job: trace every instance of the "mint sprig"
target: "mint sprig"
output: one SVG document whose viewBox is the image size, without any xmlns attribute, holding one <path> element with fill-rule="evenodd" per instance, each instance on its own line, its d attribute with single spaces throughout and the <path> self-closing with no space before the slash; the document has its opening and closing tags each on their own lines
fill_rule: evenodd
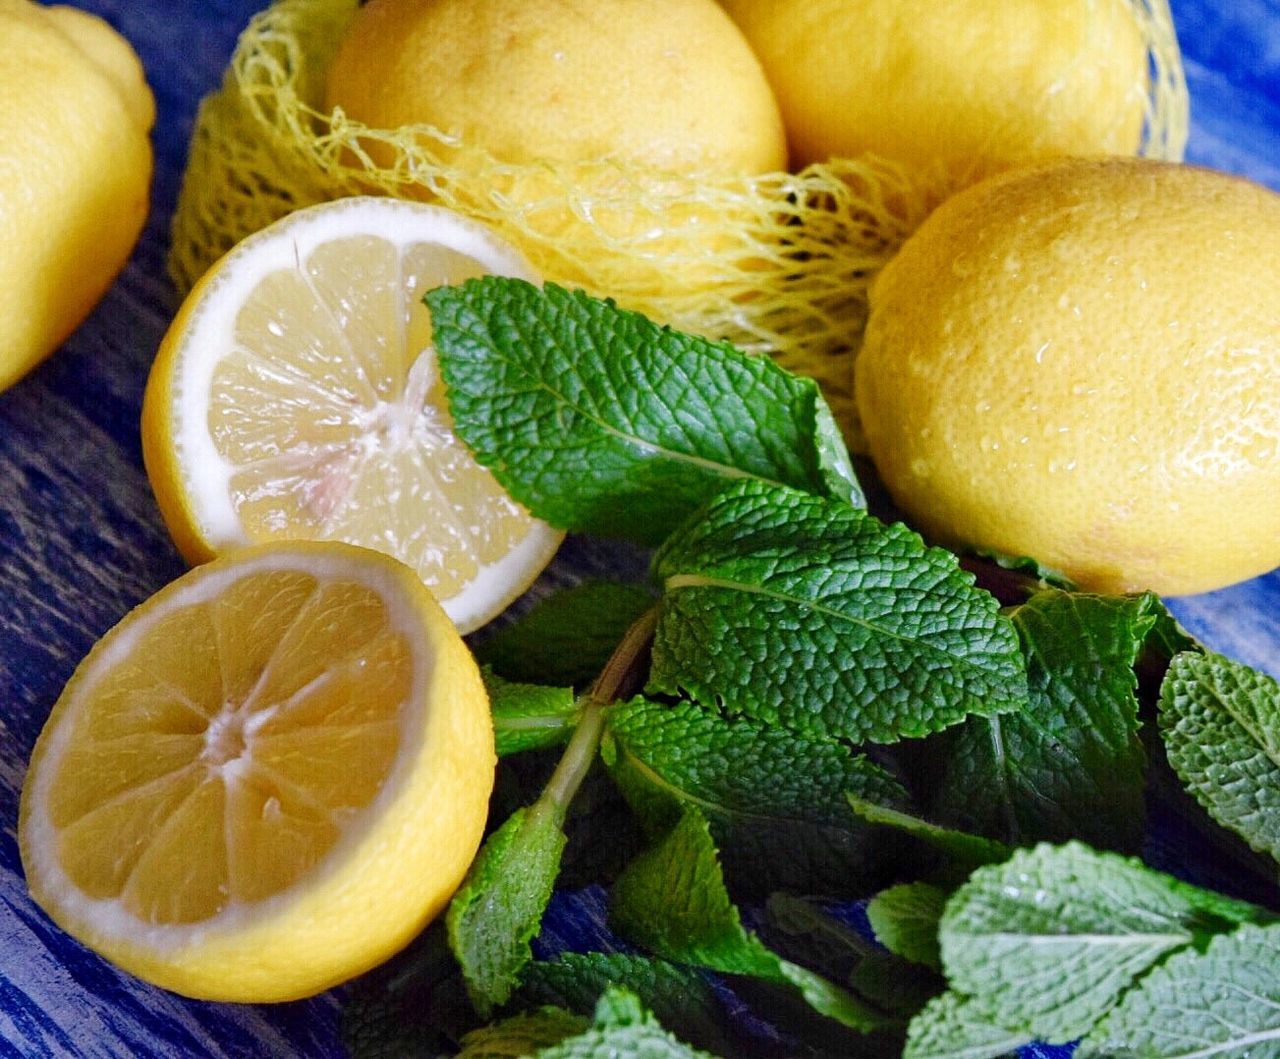
<svg viewBox="0 0 1280 1059">
<path fill-rule="evenodd" d="M 530 941 L 536 935 L 554 887 L 567 839 L 564 830 L 568 809 L 595 760 L 604 724 L 604 710 L 633 679 L 633 671 L 650 642 L 655 615 L 651 612 L 634 623 L 582 701 L 580 718 L 560 761 L 541 795 L 530 808 L 518 810 L 495 832 L 488 837 L 463 884 L 452 900 L 446 918 L 451 947 L 462 969 L 470 997 L 477 1010 L 486 1017 L 511 997 L 520 973 L 532 957 Z"/>
<path fill-rule="evenodd" d="M 815 382 L 786 373 L 768 358 L 747 356 L 729 345 L 670 330 L 606 301 L 548 284 L 541 289 L 516 279 L 486 277 L 425 295 L 456 432 L 513 497 L 557 527 L 657 544 L 685 517 L 730 482 L 745 479 L 793 486 L 861 505 L 863 496 L 835 424 Z"/>
<path fill-rule="evenodd" d="M 957 723 L 971 713 L 987 716 L 1021 708 L 1027 697 L 1025 669 L 1015 633 L 990 595 L 974 588 L 972 576 L 959 570 L 954 554 L 928 547 L 903 525 L 887 525 L 845 503 L 751 481 L 728 488 L 669 539 L 655 557 L 652 570 L 664 591 L 648 690 L 673 695 L 686 694 L 706 705 L 806 734 L 882 743 L 926 735 Z"/>
</svg>

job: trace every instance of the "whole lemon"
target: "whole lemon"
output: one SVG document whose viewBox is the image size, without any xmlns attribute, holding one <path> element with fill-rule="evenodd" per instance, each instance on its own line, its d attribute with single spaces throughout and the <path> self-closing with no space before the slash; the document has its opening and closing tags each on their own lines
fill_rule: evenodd
<svg viewBox="0 0 1280 1059">
<path fill-rule="evenodd" d="M 869 325 L 856 365 L 856 399 L 871 454 L 894 499 L 922 529 L 941 540 L 1036 556 L 1092 590 L 1191 593 L 1221 587 L 1280 566 L 1280 287 L 1280 196 L 1247 181 L 1207 170 L 1137 159 L 1063 161 L 992 178 L 952 197 L 929 218 L 879 276 L 871 291 Z"/>
<path fill-rule="evenodd" d="M 355 14 L 328 73 L 327 105 L 379 129 L 426 123 L 509 162 L 613 160 L 679 171 L 760 172 L 785 167 L 785 139 L 777 106 L 758 61 L 739 31 L 713 0 L 593 0 L 590 4 L 558 0 L 372 0 Z"/>
<path fill-rule="evenodd" d="M 0 0 L 0 175 L 0 390 L 10 385 L 61 344 L 100 299 L 123 266 L 142 229 L 147 212 L 152 156 L 148 134 L 154 118 L 154 103 L 140 63 L 129 44 L 103 20 L 74 8 L 41 6 L 26 0 Z"/>
<path fill-rule="evenodd" d="M 782 109 L 794 163 L 804 164 L 869 152 L 917 168 L 941 162 L 954 177 L 974 179 L 1017 163 L 1070 155 L 1136 152 L 1140 142 L 1148 89 L 1147 49 L 1131 0 L 806 0 L 722 0 L 761 60 Z"/>
</svg>

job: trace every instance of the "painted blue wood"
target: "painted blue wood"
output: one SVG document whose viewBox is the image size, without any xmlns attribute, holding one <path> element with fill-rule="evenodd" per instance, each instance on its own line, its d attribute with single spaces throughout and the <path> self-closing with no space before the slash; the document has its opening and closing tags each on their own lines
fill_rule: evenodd
<svg viewBox="0 0 1280 1059">
<path fill-rule="evenodd" d="M 141 465 L 137 420 L 147 369 L 176 303 L 163 269 L 168 229 L 198 99 L 217 84 L 236 35 L 262 0 L 75 0 L 110 21 L 135 43 L 158 100 L 154 205 L 142 242 L 122 277 L 94 314 L 55 357 L 0 399 L 0 1057 L 339 1056 L 336 995 L 271 1007 L 219 1005 L 184 1000 L 123 975 L 58 932 L 26 896 L 15 840 L 18 793 L 32 743 L 62 686 L 91 643 L 126 612 L 184 569 L 160 523 Z M 1280 190 L 1280 4 L 1275 0 L 1173 0 L 1194 99 L 1190 160 L 1251 176 Z M 1280 675 L 1280 573 L 1235 588 L 1172 602 L 1180 619 L 1211 646 Z M 601 894 L 559 895 L 542 942 L 550 952 L 602 938 Z M 553 584 L 614 565 L 637 571 L 639 557 L 592 541 L 572 541 L 543 584 Z M 1179 856 L 1178 835 L 1168 834 L 1163 843 L 1164 856 Z"/>
</svg>

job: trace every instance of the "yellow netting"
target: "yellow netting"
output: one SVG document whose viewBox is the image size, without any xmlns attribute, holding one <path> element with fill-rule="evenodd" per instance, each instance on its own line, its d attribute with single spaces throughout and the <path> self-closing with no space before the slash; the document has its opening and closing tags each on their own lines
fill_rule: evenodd
<svg viewBox="0 0 1280 1059">
<path fill-rule="evenodd" d="M 745 349 L 770 352 L 786 367 L 818 379 L 845 429 L 853 434 L 852 360 L 865 320 L 867 287 L 873 275 L 957 182 L 941 174 L 911 174 L 878 158 L 838 159 L 791 174 L 706 179 L 609 164 L 511 166 L 423 126 L 380 131 L 317 109 L 329 63 L 359 0 L 282 0 L 254 18 L 242 36 L 221 90 L 204 101 L 196 122 L 188 168 L 173 225 L 170 271 L 183 292 L 236 241 L 298 207 L 353 194 L 378 193 L 435 200 L 487 222 L 520 246 L 544 277 L 606 296 L 678 328 L 729 339 Z M 1142 154 L 1178 160 L 1185 144 L 1189 104 L 1167 0 L 1131 0 L 1148 42 L 1151 74 Z"/>
</svg>

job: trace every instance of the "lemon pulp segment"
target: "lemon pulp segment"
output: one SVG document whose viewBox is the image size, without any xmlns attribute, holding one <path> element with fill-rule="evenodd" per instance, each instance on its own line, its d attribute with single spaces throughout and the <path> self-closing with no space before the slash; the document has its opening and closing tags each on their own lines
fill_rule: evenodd
<svg viewBox="0 0 1280 1059">
<path fill-rule="evenodd" d="M 149 384 L 144 420 L 144 452 L 161 507 L 187 557 L 196 562 L 244 543 L 282 539 L 338 540 L 375 548 L 413 567 L 464 632 L 494 616 L 529 584 L 550 558 L 561 537 L 514 502 L 454 433 L 423 295 L 433 288 L 496 272 L 531 278 L 518 256 L 484 229 L 440 208 L 381 199 L 350 199 L 298 212 L 241 244 L 193 292 L 166 339 Z"/>
<path fill-rule="evenodd" d="M 46 790 L 48 823 L 57 835 L 57 857 L 73 885 L 95 900 L 116 901 L 129 916 L 156 926 L 209 921 L 232 908 L 285 891 L 324 858 L 386 783 L 408 723 L 422 721 L 404 714 L 414 682 L 414 659 L 404 632 L 397 629 L 384 600 L 367 586 L 353 581 L 320 582 L 305 571 L 268 569 L 239 578 L 214 597 L 185 603 L 138 627 L 113 653 L 128 656 L 82 685 L 74 717 L 58 735 L 59 756 Z"/>
</svg>

